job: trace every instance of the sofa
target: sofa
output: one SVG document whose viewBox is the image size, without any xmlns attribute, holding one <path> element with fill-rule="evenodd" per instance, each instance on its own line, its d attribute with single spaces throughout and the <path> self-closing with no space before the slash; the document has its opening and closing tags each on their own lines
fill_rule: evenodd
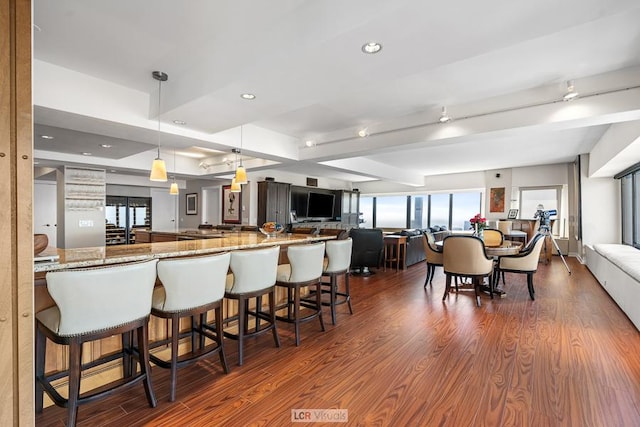
<svg viewBox="0 0 640 427">
<path fill-rule="evenodd" d="M 407 229 L 395 232 L 392 234 L 407 236 L 406 255 L 406 265 L 407 267 L 424 261 L 426 258 L 422 241 L 422 236 L 425 231 L 429 231 L 433 234 L 436 241 L 440 241 L 450 233 L 446 228 L 440 227 L 434 227 L 427 229 Z"/>
</svg>

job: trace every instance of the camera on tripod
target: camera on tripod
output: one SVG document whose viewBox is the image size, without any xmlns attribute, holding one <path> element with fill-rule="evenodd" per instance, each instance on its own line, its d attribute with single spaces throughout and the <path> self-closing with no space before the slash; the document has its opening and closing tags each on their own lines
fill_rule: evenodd
<svg viewBox="0 0 640 427">
<path fill-rule="evenodd" d="M 553 209 L 554 210 L 544 210 L 544 206 L 540 203 L 537 207 L 537 210 L 534 215 L 534 219 L 540 218 L 540 227 L 542 228 L 543 226 L 549 229 L 550 225 L 550 220 L 551 216 L 557 216 L 557 210 Z"/>
</svg>

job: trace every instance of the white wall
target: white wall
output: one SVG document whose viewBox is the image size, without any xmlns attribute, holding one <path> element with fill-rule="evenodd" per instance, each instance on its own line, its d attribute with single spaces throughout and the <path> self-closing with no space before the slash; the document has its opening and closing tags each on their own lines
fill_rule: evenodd
<svg viewBox="0 0 640 427">
<path fill-rule="evenodd" d="M 612 178 L 589 178 L 588 174 L 589 166 L 589 155 L 581 155 L 581 190 L 582 198 L 581 202 L 582 220 L 582 245 L 591 245 L 597 243 L 621 243 L 620 181 Z"/>
</svg>

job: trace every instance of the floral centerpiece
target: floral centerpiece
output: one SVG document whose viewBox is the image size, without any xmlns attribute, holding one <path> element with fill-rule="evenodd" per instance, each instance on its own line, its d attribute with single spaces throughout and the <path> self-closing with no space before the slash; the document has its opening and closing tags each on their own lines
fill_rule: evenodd
<svg viewBox="0 0 640 427">
<path fill-rule="evenodd" d="M 470 219 L 470 224 L 476 235 L 482 235 L 485 228 L 487 228 L 487 222 L 486 218 L 482 217 L 480 213 L 479 213 Z"/>
</svg>

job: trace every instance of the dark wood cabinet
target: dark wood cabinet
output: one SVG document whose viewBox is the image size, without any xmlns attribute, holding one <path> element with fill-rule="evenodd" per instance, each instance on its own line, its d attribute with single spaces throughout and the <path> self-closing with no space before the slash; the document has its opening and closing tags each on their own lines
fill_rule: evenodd
<svg viewBox="0 0 640 427">
<path fill-rule="evenodd" d="M 269 181 L 258 182 L 258 206 L 257 219 L 258 225 L 271 221 L 279 223 L 283 225 L 290 223 L 290 202 L 291 184 Z"/>
</svg>

